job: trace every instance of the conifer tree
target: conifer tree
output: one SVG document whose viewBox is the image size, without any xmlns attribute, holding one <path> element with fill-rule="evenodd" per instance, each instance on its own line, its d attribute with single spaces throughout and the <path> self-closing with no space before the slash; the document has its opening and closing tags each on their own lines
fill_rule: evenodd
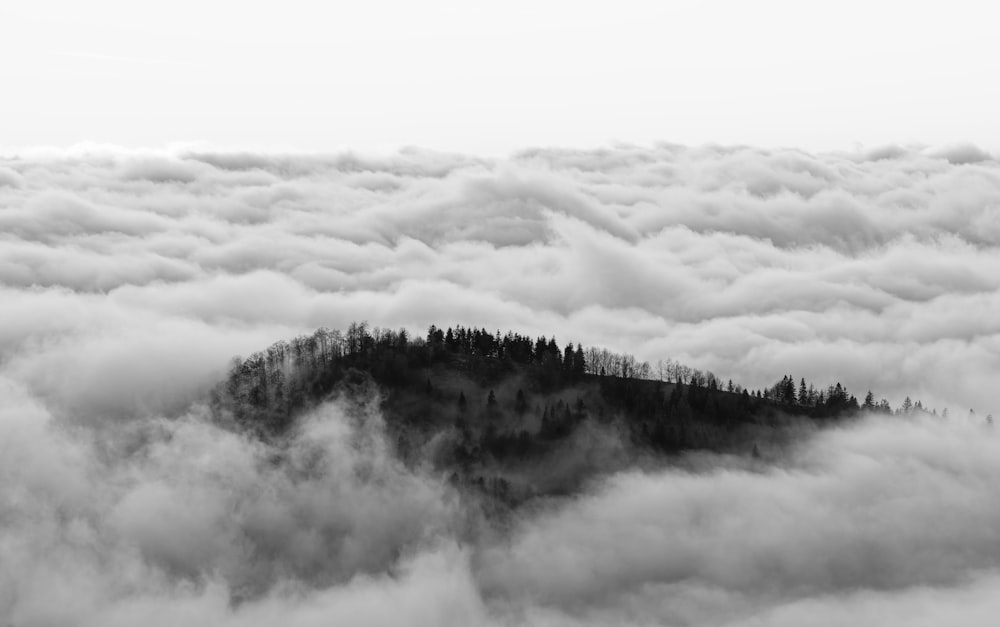
<svg viewBox="0 0 1000 627">
<path fill-rule="evenodd" d="M 866 395 L 864 401 L 864 408 L 869 410 L 874 408 L 875 405 L 874 396 L 871 390 L 869 390 Z"/>
</svg>

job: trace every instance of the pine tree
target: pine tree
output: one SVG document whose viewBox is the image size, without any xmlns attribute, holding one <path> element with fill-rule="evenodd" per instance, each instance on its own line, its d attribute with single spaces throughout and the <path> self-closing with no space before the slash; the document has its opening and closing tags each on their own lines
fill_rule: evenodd
<svg viewBox="0 0 1000 627">
<path fill-rule="evenodd" d="M 581 379 L 586 372 L 586 359 L 582 345 L 577 344 L 573 359 L 573 375 Z"/>
<path fill-rule="evenodd" d="M 569 342 L 564 348 L 562 362 L 563 370 L 568 373 L 572 371 L 575 351 L 573 342 Z"/>
<path fill-rule="evenodd" d="M 913 410 L 913 404 L 909 396 L 906 396 L 901 407 L 901 412 L 904 414 L 910 414 Z"/>
<path fill-rule="evenodd" d="M 515 410 L 519 415 L 524 414 L 527 409 L 527 402 L 523 390 L 518 389 L 516 396 L 515 405 Z"/>
<path fill-rule="evenodd" d="M 864 408 L 869 410 L 874 408 L 875 405 L 874 396 L 871 390 L 869 390 L 866 395 L 864 401 Z"/>
</svg>

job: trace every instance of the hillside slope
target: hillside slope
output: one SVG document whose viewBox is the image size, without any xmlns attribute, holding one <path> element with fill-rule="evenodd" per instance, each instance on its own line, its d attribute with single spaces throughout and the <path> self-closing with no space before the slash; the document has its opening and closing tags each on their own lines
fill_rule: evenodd
<svg viewBox="0 0 1000 627">
<path fill-rule="evenodd" d="M 571 493 L 592 478 L 624 468 L 670 463 L 685 451 L 709 450 L 751 456 L 780 445 L 788 428 L 848 417 L 859 409 L 856 401 L 837 385 L 817 404 L 782 401 L 781 388 L 790 385 L 790 376 L 768 393 L 722 390 L 715 375 L 677 367 L 674 381 L 651 380 L 632 375 L 650 368 L 633 366 L 629 356 L 606 356 L 596 373 L 598 353 L 569 345 L 563 351 L 551 340 L 465 329 L 442 331 L 432 326 L 426 338 L 410 339 L 405 332 L 369 330 L 365 324 L 355 324 L 344 334 L 324 329 L 233 362 L 228 379 L 213 392 L 212 407 L 217 418 L 270 439 L 280 439 L 304 412 L 334 398 L 357 407 L 376 402 L 398 457 L 409 465 L 427 465 L 508 504 L 518 504 L 535 496 Z"/>
</svg>

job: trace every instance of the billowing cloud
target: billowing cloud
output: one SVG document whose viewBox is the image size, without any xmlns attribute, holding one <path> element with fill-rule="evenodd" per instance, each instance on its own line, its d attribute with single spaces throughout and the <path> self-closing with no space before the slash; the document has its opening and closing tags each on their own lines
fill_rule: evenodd
<svg viewBox="0 0 1000 627">
<path fill-rule="evenodd" d="M 991 625 L 997 612 L 996 433 L 954 417 L 1000 410 L 995 378 L 1000 365 L 1000 166 L 994 156 L 968 145 L 937 149 L 891 146 L 860 154 L 665 145 L 579 151 L 536 149 L 495 160 L 410 149 L 384 156 L 125 151 L 100 146 L 0 158 L 0 387 L 0 617 L 13 624 L 414 624 L 674 624 L 713 625 L 883 624 L 887 623 Z M 691 457 L 676 467 L 615 474 L 579 498 L 541 503 L 502 532 L 480 530 L 442 479 L 397 465 L 381 434 L 377 411 L 334 403 L 316 411 L 281 451 L 208 422 L 199 404 L 233 357 L 320 326 L 344 328 L 352 319 L 422 333 L 430 323 L 475 325 L 603 346 L 651 361 L 672 358 L 754 388 L 791 374 L 824 385 L 839 381 L 860 397 L 870 388 L 896 405 L 907 395 L 953 414 L 950 422 L 874 419 L 806 436 L 791 452 L 765 449 L 763 461 Z"/>
<path fill-rule="evenodd" d="M 484 553 L 479 575 L 488 591 L 523 599 L 554 611 L 606 618 L 607 607 L 625 608 L 635 624 L 793 624 L 787 616 L 804 599 L 821 598 L 843 618 L 865 599 L 859 590 L 901 603 L 945 590 L 964 595 L 970 581 L 996 583 L 991 573 L 998 559 L 996 525 L 1000 510 L 980 497 L 990 490 L 997 440 L 995 432 L 984 433 L 982 424 L 943 424 L 939 421 L 900 425 L 898 420 L 876 419 L 850 428 L 821 434 L 778 466 L 723 460 L 701 461 L 699 470 L 617 475 L 591 496 L 526 521 L 513 543 Z M 837 623 L 821 615 L 818 624 Z"/>
<path fill-rule="evenodd" d="M 0 167 L 0 186 L 17 187 L 21 186 L 23 179 L 15 170 L 4 167 Z"/>
<path fill-rule="evenodd" d="M 137 621 L 168 625 L 183 619 L 201 623 L 262 624 L 290 616 L 293 624 L 313 624 L 339 614 L 345 619 L 356 610 L 367 624 L 430 618 L 455 609 L 471 611 L 477 608 L 469 577 L 457 568 L 467 561 L 457 543 L 462 537 L 455 497 L 441 481 L 406 470 L 388 449 L 375 405 L 328 404 L 302 420 L 295 435 L 283 446 L 266 445 L 208 423 L 197 408 L 174 421 L 140 419 L 96 432 L 55 422 L 20 385 L 6 379 L 0 381 L 0 432 L 5 446 L 0 468 L 6 486 L 0 499 L 4 522 L 0 540 L 0 617 L 11 624 L 128 624 Z M 461 593 L 466 596 L 449 603 L 449 596 Z"/>
<path fill-rule="evenodd" d="M 697 453 L 662 467 L 614 473 L 576 497 L 541 501 L 520 511 L 509 524 L 491 526 L 444 479 L 397 462 L 385 436 L 375 401 L 331 401 L 305 416 L 287 441 L 266 444 L 206 420 L 197 405 L 173 420 L 141 418 L 97 431 L 56 420 L 23 386 L 4 377 L 0 418 L 3 529 L 0 538 L 0 614 L 10 624 L 169 625 L 180 622 L 240 626 L 283 624 L 310 626 L 342 621 L 357 625 L 800 625 L 879 625 L 904 617 L 909 624 L 991 625 L 1000 587 L 994 568 L 1000 556 L 1000 506 L 994 497 L 1000 461 L 1000 435 L 977 420 L 877 416 L 802 435 L 794 444 L 762 441 L 760 460 Z"/>
<path fill-rule="evenodd" d="M 0 277 L 10 301 L 37 314 L 23 333 L 8 311 L 0 312 L 7 334 L 32 353 L 4 346 L 5 361 L 37 360 L 49 350 L 54 363 L 85 347 L 53 340 L 43 321 L 51 317 L 58 337 L 67 313 L 96 324 L 105 311 L 122 322 L 122 334 L 137 337 L 154 329 L 203 327 L 208 332 L 248 337 L 246 343 L 206 342 L 219 352 L 201 354 L 208 363 L 224 364 L 230 351 L 250 352 L 284 334 L 321 326 L 341 327 L 354 318 L 419 332 L 431 323 L 509 327 L 634 353 L 642 359 L 676 358 L 756 388 L 790 373 L 825 385 L 839 380 L 860 396 L 869 388 L 898 404 L 908 393 L 933 406 L 994 411 L 1000 402 L 988 380 L 1000 365 L 995 317 L 1000 281 L 1000 167 L 994 157 L 972 145 L 929 149 L 892 146 L 859 155 L 717 146 L 687 147 L 666 144 L 652 148 L 621 146 L 591 151 L 531 150 L 501 160 L 410 150 L 384 156 L 121 151 L 101 146 L 9 156 L 0 165 Z M 20 368 L 23 383 L 39 388 L 37 370 Z"/>
</svg>

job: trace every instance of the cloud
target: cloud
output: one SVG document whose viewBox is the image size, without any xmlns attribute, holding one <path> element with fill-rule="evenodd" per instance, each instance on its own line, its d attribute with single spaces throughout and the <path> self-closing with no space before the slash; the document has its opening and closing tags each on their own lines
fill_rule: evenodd
<svg viewBox="0 0 1000 627">
<path fill-rule="evenodd" d="M 977 163 L 993 159 L 991 155 L 974 144 L 964 143 L 945 147 L 930 151 L 930 155 L 947 160 L 949 163 L 959 165 Z"/>
<path fill-rule="evenodd" d="M 0 497 L 0 615 L 14 623 L 135 624 L 139 619 L 220 624 L 312 624 L 336 615 L 356 624 L 800 624 L 810 615 L 820 624 L 884 624 L 887 616 L 976 625 L 995 615 L 996 512 L 990 494 L 996 438 L 976 425 L 871 421 L 813 437 L 789 459 L 777 455 L 757 466 L 713 458 L 674 469 L 618 474 L 580 499 L 546 503 L 501 536 L 465 534 L 452 491 L 436 478 L 395 466 L 383 442 L 340 405 L 314 416 L 287 451 L 273 451 L 205 421 L 197 406 L 233 357 L 320 326 L 343 328 L 354 319 L 422 334 L 429 324 L 484 326 L 606 347 L 651 361 L 672 358 L 754 389 L 790 375 L 824 386 L 839 381 L 860 398 L 869 388 L 898 405 L 906 395 L 957 415 L 1000 411 L 994 373 L 1000 371 L 1000 172 L 996 159 L 971 145 L 939 149 L 893 146 L 861 154 L 664 144 L 583 150 L 532 149 L 497 160 L 409 149 L 391 155 L 316 155 L 122 150 L 101 145 L 0 158 L 0 468 L 7 487 Z M 377 469 L 377 489 L 350 471 L 361 460 Z"/>
<path fill-rule="evenodd" d="M 238 625 L 266 624 L 278 617 L 288 617 L 292 624 L 311 625 L 356 611 L 365 624 L 450 616 L 450 624 L 478 609 L 463 550 L 456 543 L 462 536 L 456 496 L 439 480 L 404 468 L 387 445 L 375 398 L 367 403 L 338 403 L 322 406 L 300 423 L 296 434 L 285 445 L 266 445 L 210 423 L 197 408 L 175 421 L 142 418 L 96 434 L 55 420 L 18 383 L 1 379 L 0 427 L 5 449 L 0 469 L 7 485 L 1 498 L 5 528 L 0 540 L 0 617 L 14 624 L 125 624 L 139 617 L 168 625 L 181 619 Z"/>
<path fill-rule="evenodd" d="M 13 169 L 5 167 L 0 167 L 0 187 L 5 186 L 15 188 L 21 187 L 23 184 L 23 178 Z"/>
<path fill-rule="evenodd" d="M 223 334 L 250 326 L 290 329 L 344 325 L 351 316 L 420 333 L 427 325 L 457 322 L 546 334 L 634 353 L 642 359 L 678 358 L 757 388 L 786 374 L 781 360 L 807 350 L 837 359 L 796 359 L 796 373 L 824 385 L 839 379 L 860 394 L 870 385 L 896 404 L 914 391 L 932 406 L 974 406 L 989 412 L 1000 405 L 985 372 L 961 364 L 996 367 L 995 330 L 986 316 L 969 315 L 995 300 L 1000 221 L 1000 169 L 981 150 L 968 145 L 937 150 L 895 146 L 860 155 L 716 146 L 664 146 L 618 146 L 590 151 L 534 149 L 499 160 L 408 149 L 392 155 L 320 155 L 122 151 L 98 145 L 67 152 L 31 152 L 5 159 L 1 217 L 0 281 L 28 302 L 54 290 L 85 319 L 106 300 L 139 317 L 160 318 L 174 328 L 203 324 Z M 934 371 L 881 372 L 874 382 L 864 364 L 879 363 L 885 351 L 924 363 L 944 358 L 967 382 L 954 388 L 953 377 Z M 47 330 L 35 324 L 34 340 L 43 342 Z M 223 364 L 229 355 L 213 354 L 208 360 Z"/>
<path fill-rule="evenodd" d="M 197 163 L 189 160 L 185 160 L 151 157 L 131 160 L 122 165 L 121 176 L 127 180 L 144 180 L 156 183 L 190 183 L 196 181 L 200 175 L 206 172 L 209 168 L 199 168 Z"/>
<path fill-rule="evenodd" d="M 487 549 L 477 562 L 486 594 L 516 599 L 518 603 L 592 624 L 792 624 L 791 617 L 805 618 L 805 607 L 816 611 L 809 624 L 834 624 L 849 617 L 864 624 L 881 624 L 886 618 L 870 611 L 880 605 L 887 611 L 925 605 L 936 598 L 962 597 L 983 595 L 982 586 L 997 589 L 992 570 L 998 560 L 995 502 L 980 497 L 989 490 L 999 440 L 979 424 L 948 424 L 930 420 L 900 424 L 899 419 L 883 418 L 819 434 L 795 452 L 791 461 L 774 466 L 719 459 L 698 464 L 703 469 L 616 474 L 593 495 L 557 507 L 524 521 L 510 544 Z M 950 607 L 951 617 L 969 614 L 975 621 L 977 610 Z"/>
<path fill-rule="evenodd" d="M 992 624 L 1000 580 L 996 576 L 1000 507 L 992 496 L 1000 458 L 1000 435 L 976 420 L 876 416 L 801 435 L 789 447 L 761 440 L 763 459 L 752 460 L 700 453 L 665 466 L 616 472 L 575 498 L 552 498 L 522 509 L 510 525 L 487 526 L 461 496 L 440 479 L 394 460 L 373 396 L 336 400 L 307 415 L 287 442 L 265 444 L 211 423 L 197 405 L 173 421 L 146 417 L 96 432 L 57 420 L 21 385 L 4 377 L 0 381 L 4 531 L 0 538 L 0 616 L 13 624 L 65 623 L 96 625 L 154 624 L 317 625 L 336 619 L 358 624 L 525 625 L 679 624 L 704 625 L 884 624 L 888 617 L 910 617 L 915 624 Z"/>
</svg>

